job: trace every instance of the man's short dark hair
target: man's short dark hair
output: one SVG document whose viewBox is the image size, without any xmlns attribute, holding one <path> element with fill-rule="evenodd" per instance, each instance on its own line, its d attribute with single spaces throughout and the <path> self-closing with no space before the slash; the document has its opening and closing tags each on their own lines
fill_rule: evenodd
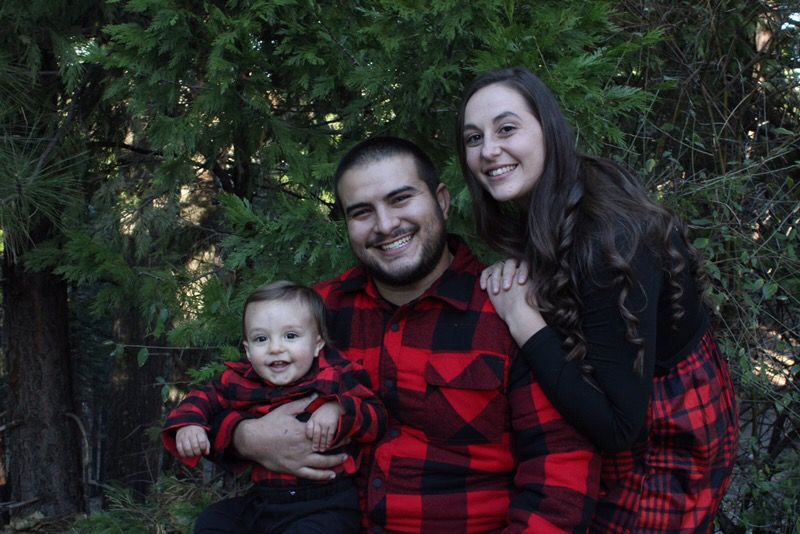
<svg viewBox="0 0 800 534">
<path fill-rule="evenodd" d="M 380 136 L 370 138 L 359 143 L 349 150 L 341 160 L 335 173 L 333 183 L 337 206 L 341 211 L 341 204 L 338 189 L 339 182 L 344 174 L 350 170 L 364 164 L 376 162 L 390 157 L 408 155 L 414 159 L 419 177 L 427 186 L 434 196 L 440 183 L 438 173 L 431 159 L 417 145 L 410 141 L 392 136 Z"/>
</svg>

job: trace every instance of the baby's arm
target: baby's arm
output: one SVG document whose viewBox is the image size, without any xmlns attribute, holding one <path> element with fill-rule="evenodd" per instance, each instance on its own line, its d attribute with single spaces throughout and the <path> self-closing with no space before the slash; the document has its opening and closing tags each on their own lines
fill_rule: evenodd
<svg viewBox="0 0 800 534">
<path fill-rule="evenodd" d="M 306 435 L 312 442 L 312 451 L 319 452 L 327 450 L 333 444 L 339 425 L 340 416 L 345 412 L 337 401 L 332 401 L 324 404 L 313 412 L 306 424 Z"/>
<path fill-rule="evenodd" d="M 189 425 L 178 429 L 175 436 L 177 450 L 182 458 L 198 456 L 202 454 L 208 455 L 210 451 L 210 443 L 205 429 L 200 426 L 194 425 Z"/>
</svg>

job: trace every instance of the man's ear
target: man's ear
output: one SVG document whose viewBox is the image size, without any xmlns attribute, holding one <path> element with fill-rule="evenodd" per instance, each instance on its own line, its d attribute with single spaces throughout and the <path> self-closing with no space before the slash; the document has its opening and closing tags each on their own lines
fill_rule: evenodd
<svg viewBox="0 0 800 534">
<path fill-rule="evenodd" d="M 437 187 L 436 192 L 436 199 L 442 211 L 445 220 L 447 220 L 450 203 L 450 195 L 449 190 L 444 183 L 440 183 Z"/>
</svg>

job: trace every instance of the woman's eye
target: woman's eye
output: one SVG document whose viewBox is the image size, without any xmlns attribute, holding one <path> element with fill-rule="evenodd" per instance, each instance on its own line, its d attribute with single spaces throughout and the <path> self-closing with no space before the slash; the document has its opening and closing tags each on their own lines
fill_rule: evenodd
<svg viewBox="0 0 800 534">
<path fill-rule="evenodd" d="M 465 145 L 468 146 L 475 146 L 480 142 L 481 136 L 478 134 L 469 134 L 465 139 Z"/>
<path fill-rule="evenodd" d="M 499 129 L 499 133 L 502 135 L 507 134 L 505 135 L 512 133 L 516 128 L 515 126 L 511 125 L 504 125 Z"/>
</svg>

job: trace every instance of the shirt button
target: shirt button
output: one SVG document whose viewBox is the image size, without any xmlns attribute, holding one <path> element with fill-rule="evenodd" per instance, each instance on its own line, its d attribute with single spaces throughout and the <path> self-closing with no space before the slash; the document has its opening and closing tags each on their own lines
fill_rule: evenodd
<svg viewBox="0 0 800 534">
<path fill-rule="evenodd" d="M 394 323 L 391 325 L 391 329 L 393 332 L 397 332 L 399 329 L 399 325 L 398 323 Z"/>
<path fill-rule="evenodd" d="M 378 488 L 380 488 L 382 485 L 382 480 L 377 478 L 372 481 L 372 483 L 373 487 Z"/>
<path fill-rule="evenodd" d="M 390 389 L 394 387 L 394 381 L 391 379 L 386 379 L 384 383 L 385 387 Z"/>
<path fill-rule="evenodd" d="M 395 429 L 394 429 L 389 432 L 389 436 L 392 438 L 397 438 L 399 435 L 399 431 Z"/>
</svg>

